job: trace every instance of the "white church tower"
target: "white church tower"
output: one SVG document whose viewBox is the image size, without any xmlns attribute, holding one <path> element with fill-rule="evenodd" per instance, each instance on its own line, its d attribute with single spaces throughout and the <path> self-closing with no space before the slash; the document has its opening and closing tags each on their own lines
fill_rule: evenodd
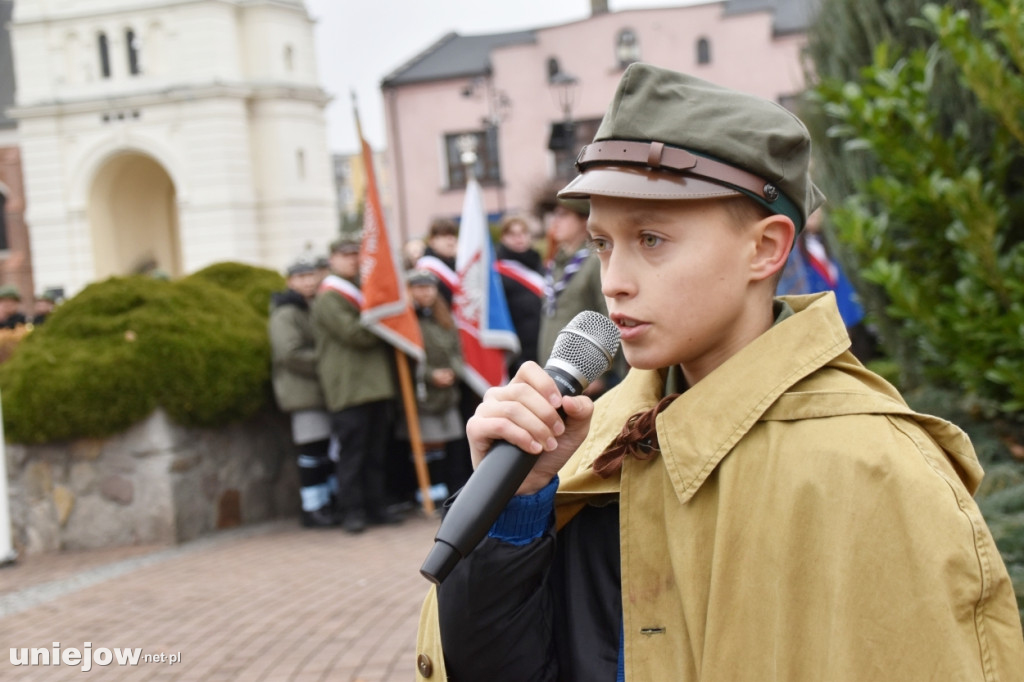
<svg viewBox="0 0 1024 682">
<path fill-rule="evenodd" d="M 313 41 L 313 23 L 301 0 L 16 0 L 11 25 L 17 92 L 12 116 L 18 119 L 35 283 L 39 289 L 60 286 L 70 296 L 92 281 L 133 272 L 149 262 L 175 277 L 216 262 L 235 261 L 279 269 L 310 245 L 323 253 L 338 228 L 332 168 L 323 112 L 329 99 L 318 83 Z"/>
</svg>

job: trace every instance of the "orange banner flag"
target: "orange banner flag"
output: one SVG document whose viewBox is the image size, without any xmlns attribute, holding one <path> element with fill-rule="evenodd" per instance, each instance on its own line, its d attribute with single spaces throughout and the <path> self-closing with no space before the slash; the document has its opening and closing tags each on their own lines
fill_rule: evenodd
<svg viewBox="0 0 1024 682">
<path fill-rule="evenodd" d="M 362 157 L 366 178 L 366 194 L 364 208 L 364 220 L 360 252 L 360 282 L 364 299 L 361 316 L 362 323 L 381 338 L 413 358 L 423 362 L 425 357 L 423 340 L 418 320 L 409 300 L 404 279 L 404 270 L 384 220 L 374 169 L 372 150 L 363 136 L 356 112 L 356 125 L 362 148 Z"/>
</svg>

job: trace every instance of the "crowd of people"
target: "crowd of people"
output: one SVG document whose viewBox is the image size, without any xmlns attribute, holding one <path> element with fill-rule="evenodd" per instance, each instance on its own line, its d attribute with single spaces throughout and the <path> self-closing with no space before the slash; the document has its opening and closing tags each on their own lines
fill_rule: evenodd
<svg viewBox="0 0 1024 682">
<path fill-rule="evenodd" d="M 272 349 L 272 378 L 278 407 L 290 416 L 300 483 L 301 523 L 314 529 L 339 526 L 354 534 L 374 525 L 400 523 L 404 514 L 425 504 L 413 459 L 413 446 L 397 377 L 396 357 L 391 347 L 361 323 L 362 292 L 359 285 L 359 235 L 350 235 L 332 242 L 325 260 L 304 254 L 289 265 L 285 273 L 287 289 L 272 296 L 268 328 Z M 482 400 L 466 381 L 459 334 L 452 307 L 460 281 L 456 266 L 459 226 L 454 220 L 439 217 L 430 223 L 423 238 L 413 240 L 403 246 L 405 282 L 424 340 L 425 361 L 412 361 L 418 431 L 431 484 L 426 492 L 436 508 L 467 481 L 473 469 L 465 426 Z M 501 224 L 494 255 L 521 350 L 506 357 L 510 377 L 528 360 L 544 365 L 559 331 L 581 310 L 605 311 L 595 258 L 586 245 L 587 202 L 558 200 L 553 185 L 540 189 L 531 214 L 507 215 Z M 593 398 L 617 382 L 625 372 L 620 363 L 589 389 Z"/>
<path fill-rule="evenodd" d="M 273 383 L 278 406 L 290 415 L 300 482 L 301 522 L 306 527 L 341 527 L 358 533 L 368 526 L 400 522 L 403 514 L 425 504 L 413 461 L 410 433 L 400 397 L 393 350 L 360 322 L 359 241 L 356 234 L 330 243 L 328 257 L 301 256 L 285 270 L 287 289 L 272 296 L 269 329 L 273 355 Z M 580 311 L 609 312 L 601 288 L 599 255 L 589 245 L 587 226 L 591 202 L 586 198 L 558 196 L 558 183 L 539 188 L 530 213 L 509 213 L 500 222 L 494 252 L 509 311 L 521 348 L 506 358 L 510 378 L 529 361 L 545 365 L 559 333 Z M 465 381 L 459 335 L 451 306 L 460 281 L 456 266 L 459 224 L 448 217 L 431 220 L 423 238 L 412 239 L 403 246 L 406 285 L 424 340 L 426 359 L 413 367 L 419 433 L 431 485 L 428 492 L 435 507 L 461 488 L 474 470 L 465 426 L 483 400 Z M 820 229 L 819 210 L 807 220 L 779 286 L 778 294 L 796 294 L 837 289 L 834 282 L 808 278 L 807 256 Z M 589 385 L 585 393 L 594 400 L 623 380 L 629 366 L 621 352 L 607 372 Z M 852 288 L 843 277 L 841 313 L 858 309 Z M 847 324 L 852 334 L 863 328 L 863 312 Z"/>
<path fill-rule="evenodd" d="M 14 329 L 20 326 L 35 326 L 43 323 L 59 302 L 59 298 L 53 291 L 47 291 L 35 296 L 30 314 L 26 314 L 22 307 L 22 301 L 20 291 L 16 286 L 9 284 L 0 286 L 0 329 Z"/>
</svg>

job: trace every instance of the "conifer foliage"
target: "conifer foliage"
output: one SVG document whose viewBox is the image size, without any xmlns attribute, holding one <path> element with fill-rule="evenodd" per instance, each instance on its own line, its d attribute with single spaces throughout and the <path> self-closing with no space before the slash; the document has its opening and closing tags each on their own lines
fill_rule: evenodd
<svg viewBox="0 0 1024 682">
<path fill-rule="evenodd" d="M 981 0 L 972 11 L 957 8 L 958 3 L 926 4 L 908 0 L 853 3 L 831 0 L 824 3 L 819 22 L 850 21 L 862 13 L 887 17 L 870 31 L 867 18 L 854 25 L 861 38 L 839 54 L 828 54 L 820 33 L 811 41 L 818 81 L 813 94 L 820 115 L 816 123 L 829 137 L 818 172 L 832 197 L 830 216 L 838 237 L 864 280 L 878 287 L 884 307 L 874 305 L 875 316 L 898 324 L 883 325 L 885 346 L 899 359 L 908 381 L 920 374 L 926 381 L 962 390 L 987 414 L 1018 418 L 1024 410 L 1024 354 L 1020 353 L 1024 316 L 1024 196 L 1024 76 L 1024 0 Z M 862 55 L 858 62 L 840 63 L 852 51 Z M 902 24 L 892 16 L 895 7 L 906 11 Z M 832 29 L 832 46 L 844 43 Z"/>
<path fill-rule="evenodd" d="M 900 369 L 900 382 L 918 410 L 948 417 L 968 430 L 987 472 L 977 499 L 1008 568 L 1024 613 L 1024 280 L 1024 0 L 957 0 L 939 5 L 913 0 L 824 0 L 809 41 L 815 82 L 805 114 L 820 152 L 815 171 L 830 198 L 829 220 L 880 333 L 883 344 Z"/>
</svg>

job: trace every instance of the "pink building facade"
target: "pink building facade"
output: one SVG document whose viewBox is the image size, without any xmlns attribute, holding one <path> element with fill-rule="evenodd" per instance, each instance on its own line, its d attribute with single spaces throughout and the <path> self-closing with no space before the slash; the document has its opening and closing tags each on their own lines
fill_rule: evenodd
<svg viewBox="0 0 1024 682">
<path fill-rule="evenodd" d="M 510 212 L 530 212 L 538 189 L 558 179 L 569 180 L 576 173 L 571 166 L 580 146 L 590 142 L 625 67 L 636 60 L 674 69 L 786 104 L 803 91 L 805 79 L 802 53 L 812 0 L 729 0 L 682 7 L 605 12 L 597 8 L 590 17 L 573 23 L 513 33 L 478 36 L 448 35 L 389 76 L 382 83 L 393 186 L 391 219 L 405 238 L 422 237 L 433 217 L 458 217 L 464 199 L 465 173 L 459 162 L 458 139 L 466 134 L 476 138 L 479 160 L 475 171 L 485 191 L 485 206 L 492 218 Z M 565 133 L 565 120 L 572 121 L 572 133 Z"/>
</svg>

